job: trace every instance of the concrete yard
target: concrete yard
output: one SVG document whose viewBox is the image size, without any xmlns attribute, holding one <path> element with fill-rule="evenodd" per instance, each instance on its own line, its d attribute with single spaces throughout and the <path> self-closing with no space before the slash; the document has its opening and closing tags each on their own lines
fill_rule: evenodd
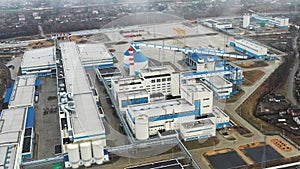
<svg viewBox="0 0 300 169">
<path fill-rule="evenodd" d="M 34 128 L 35 130 L 34 159 L 41 159 L 49 157 L 55 157 L 55 145 L 60 144 L 60 139 L 58 115 L 57 103 L 56 92 L 57 94 L 56 87 L 56 79 L 49 77 L 38 77 L 41 81 L 41 85 L 38 90 L 39 92 L 39 101 L 35 105 L 35 124 Z"/>
</svg>

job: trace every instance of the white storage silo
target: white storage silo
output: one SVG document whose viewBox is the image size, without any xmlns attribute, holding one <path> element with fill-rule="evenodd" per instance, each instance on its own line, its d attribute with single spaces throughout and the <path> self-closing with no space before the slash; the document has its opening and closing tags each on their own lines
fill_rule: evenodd
<svg viewBox="0 0 300 169">
<path fill-rule="evenodd" d="M 135 118 L 135 133 L 136 139 L 141 140 L 147 140 L 149 137 L 149 126 L 148 117 L 145 115 L 141 115 Z"/>
<path fill-rule="evenodd" d="M 198 57 L 197 68 L 197 72 L 204 72 L 205 70 L 205 63 L 204 59 L 200 57 L 199 59 Z"/>
<path fill-rule="evenodd" d="M 103 163 L 104 157 L 104 141 L 102 140 L 95 140 L 97 141 L 93 141 L 92 144 L 93 152 L 93 156 L 96 161 L 96 165 L 97 163 L 98 165 Z"/>
<path fill-rule="evenodd" d="M 80 157 L 79 152 L 79 148 L 78 144 L 68 144 L 67 146 L 67 150 L 69 158 L 72 168 L 78 168 L 79 166 Z"/>
<path fill-rule="evenodd" d="M 84 143 L 80 143 L 81 158 L 83 161 L 85 167 L 87 167 L 91 166 L 92 152 L 91 147 L 91 143 L 89 142 L 82 142 Z"/>
<path fill-rule="evenodd" d="M 215 62 L 213 57 L 208 57 L 207 60 L 207 64 L 206 62 L 207 68 L 208 71 L 212 71 L 215 70 Z"/>
</svg>

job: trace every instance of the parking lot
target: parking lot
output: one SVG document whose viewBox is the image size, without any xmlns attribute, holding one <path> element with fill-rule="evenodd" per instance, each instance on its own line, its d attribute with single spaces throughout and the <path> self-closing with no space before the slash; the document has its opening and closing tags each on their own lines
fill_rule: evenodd
<svg viewBox="0 0 300 169">
<path fill-rule="evenodd" d="M 39 98 L 38 103 L 35 104 L 35 124 L 34 131 L 35 129 L 34 152 L 34 160 L 46 158 L 55 156 L 55 145 L 60 144 L 59 122 L 58 119 L 57 97 L 56 96 L 57 92 L 56 87 L 56 79 L 49 77 L 38 77 L 41 81 L 41 85 L 38 89 L 39 93 Z"/>
</svg>

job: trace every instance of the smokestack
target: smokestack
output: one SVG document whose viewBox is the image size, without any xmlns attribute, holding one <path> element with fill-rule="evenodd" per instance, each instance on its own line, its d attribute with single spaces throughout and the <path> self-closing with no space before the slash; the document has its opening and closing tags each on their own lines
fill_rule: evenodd
<svg viewBox="0 0 300 169">
<path fill-rule="evenodd" d="M 131 76 L 135 76 L 134 63 L 134 52 L 133 54 L 134 50 L 131 46 L 128 50 L 129 52 L 129 75 Z"/>
</svg>

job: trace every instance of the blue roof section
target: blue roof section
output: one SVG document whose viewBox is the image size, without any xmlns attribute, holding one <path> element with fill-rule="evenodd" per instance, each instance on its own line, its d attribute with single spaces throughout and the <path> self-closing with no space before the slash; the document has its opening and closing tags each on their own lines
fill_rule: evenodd
<svg viewBox="0 0 300 169">
<path fill-rule="evenodd" d="M 25 128 L 33 128 L 34 124 L 34 108 L 32 107 L 28 107 L 27 112 L 27 116 Z"/>
<path fill-rule="evenodd" d="M 125 56 L 129 56 L 129 51 L 127 49 L 124 53 Z"/>
<path fill-rule="evenodd" d="M 39 87 L 41 84 L 41 80 L 36 80 L 35 82 L 35 86 Z"/>
<path fill-rule="evenodd" d="M 198 58 L 203 58 L 206 63 L 208 61 L 206 60 L 210 57 L 214 59 L 214 61 L 220 62 L 223 60 L 217 56 L 210 55 L 206 55 L 198 53 L 189 53 L 187 54 L 193 61 L 198 62 Z M 221 63 L 216 63 L 216 67 L 223 67 L 223 64 Z"/>
<path fill-rule="evenodd" d="M 144 62 L 148 61 L 147 57 L 146 57 L 140 52 L 135 52 L 134 55 L 134 62 Z"/>
<path fill-rule="evenodd" d="M 13 90 L 14 86 L 14 84 L 16 83 L 12 82 L 11 87 L 7 89 L 6 94 L 4 100 L 3 104 L 4 103 L 9 103 Z"/>
</svg>

